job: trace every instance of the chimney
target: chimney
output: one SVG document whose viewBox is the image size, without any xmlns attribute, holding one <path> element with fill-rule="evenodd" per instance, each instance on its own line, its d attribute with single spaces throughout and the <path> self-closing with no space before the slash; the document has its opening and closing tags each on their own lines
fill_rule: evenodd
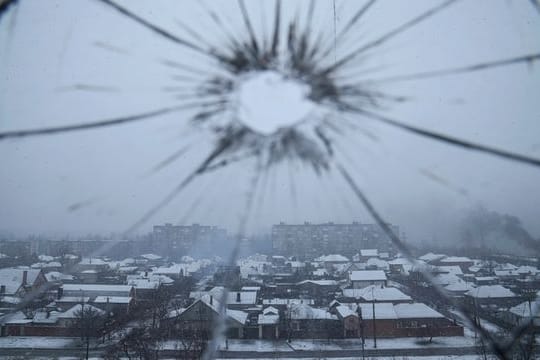
<svg viewBox="0 0 540 360">
<path fill-rule="evenodd" d="M 237 292 L 236 297 L 236 302 L 241 302 L 241 293 L 239 292 Z"/>
<path fill-rule="evenodd" d="M 213 305 L 213 297 L 214 296 L 210 295 L 210 305 Z"/>
<path fill-rule="evenodd" d="M 22 286 L 26 286 L 27 285 L 27 281 L 28 271 L 26 270 L 23 271 Z"/>
<path fill-rule="evenodd" d="M 148 271 L 145 271 L 145 272 L 144 276 L 147 277 L 148 277 Z"/>
<path fill-rule="evenodd" d="M 61 286 L 59 289 L 58 287 L 57 295 L 57 299 L 61 299 L 63 295 L 63 289 Z"/>
<path fill-rule="evenodd" d="M 6 290 L 6 286 L 4 285 L 0 285 L 0 294 L 5 294 Z"/>
</svg>

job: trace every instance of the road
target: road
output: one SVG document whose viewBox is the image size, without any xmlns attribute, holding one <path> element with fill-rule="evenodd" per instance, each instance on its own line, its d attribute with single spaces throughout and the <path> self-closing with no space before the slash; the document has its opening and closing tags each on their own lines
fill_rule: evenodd
<svg viewBox="0 0 540 360">
<path fill-rule="evenodd" d="M 217 356 L 224 359 L 239 358 L 247 359 L 266 358 L 338 358 L 349 357 L 362 358 L 362 350 L 355 349 L 353 350 L 301 350 L 274 352 L 246 351 L 220 351 Z M 418 356 L 475 355 L 479 354 L 479 349 L 475 347 L 470 347 L 450 348 L 446 347 L 444 348 L 426 348 L 404 349 L 366 349 L 364 353 L 364 357 Z M 24 357 L 25 359 L 40 358 L 70 357 L 83 358 L 85 354 L 83 350 L 79 348 L 67 349 L 31 349 L 22 348 L 14 349 L 0 349 L 0 358 L 6 357 Z M 176 354 L 175 350 L 161 350 L 159 356 L 165 358 Z M 104 350 L 90 350 L 90 357 L 94 358 L 98 358 L 103 355 Z"/>
</svg>

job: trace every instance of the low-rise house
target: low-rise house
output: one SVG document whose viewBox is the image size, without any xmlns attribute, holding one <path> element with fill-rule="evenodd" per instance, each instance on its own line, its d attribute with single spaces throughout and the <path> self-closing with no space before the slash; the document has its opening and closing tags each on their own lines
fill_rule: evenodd
<svg viewBox="0 0 540 360">
<path fill-rule="evenodd" d="M 353 261 L 358 262 L 365 262 L 370 258 L 376 258 L 379 256 L 378 251 L 378 249 L 361 249 L 359 253 L 353 256 Z"/>
<path fill-rule="evenodd" d="M 92 298 L 87 296 L 61 296 L 61 297 L 54 301 L 54 305 L 59 309 L 63 311 L 66 311 L 71 308 L 79 304 L 84 303 L 89 303 Z"/>
<path fill-rule="evenodd" d="M 393 307 L 395 311 L 398 319 L 396 333 L 397 337 L 427 337 L 450 336 L 464 336 L 464 331 L 463 327 L 448 319 L 441 314 L 422 303 L 414 303 L 412 304 L 398 304 Z"/>
<path fill-rule="evenodd" d="M 136 296 L 135 290 L 133 286 L 129 285 L 94 284 L 64 284 L 59 290 L 58 299 L 62 298 L 63 296 L 78 297 L 84 296 L 92 298 L 99 296 L 107 296 L 130 297 L 135 298 Z"/>
<path fill-rule="evenodd" d="M 191 333 L 188 335 L 196 335 L 203 339 L 209 339 L 214 330 L 219 316 L 219 301 L 208 295 L 196 301 L 176 316 L 169 318 L 166 325 L 179 331 L 186 333 Z M 227 338 L 244 338 L 244 328 L 247 324 L 248 318 L 248 313 L 238 310 L 226 309 L 226 314 Z"/>
<path fill-rule="evenodd" d="M 279 327 L 280 321 L 280 317 L 279 310 L 274 307 L 270 306 L 263 309 L 262 313 L 258 315 L 257 323 L 259 330 L 259 339 L 278 339 L 280 336 Z"/>
<path fill-rule="evenodd" d="M 162 256 L 150 253 L 141 255 L 136 259 L 137 263 L 143 263 L 149 266 L 156 266 L 160 265 L 164 261 L 163 260 Z"/>
<path fill-rule="evenodd" d="M 98 315 L 105 316 L 104 311 L 88 304 L 77 304 L 63 312 L 48 309 L 44 310 L 39 310 L 32 315 L 28 316 L 21 312 L 17 312 L 4 322 L 3 331 L 3 336 L 37 336 L 60 337 L 78 337 L 82 335 L 75 327 L 80 316 L 82 309 L 92 308 Z"/>
<path fill-rule="evenodd" d="M 369 258 L 366 263 L 366 270 L 380 270 L 389 271 L 390 267 L 388 262 L 384 260 L 377 258 Z"/>
<path fill-rule="evenodd" d="M 423 261 L 428 264 L 433 264 L 442 259 L 446 257 L 447 256 L 443 254 L 439 254 L 431 253 L 431 252 L 419 257 L 419 260 Z"/>
<path fill-rule="evenodd" d="M 125 314 L 129 313 L 134 304 L 134 300 L 132 297 L 118 296 L 98 296 L 91 302 L 95 307 L 99 308 L 108 313 L 121 314 Z"/>
<path fill-rule="evenodd" d="M 53 271 L 45 273 L 45 276 L 48 282 L 57 283 L 73 282 L 74 280 L 75 279 L 73 275 L 63 273 L 55 271 Z"/>
<path fill-rule="evenodd" d="M 339 337 L 341 333 L 341 324 L 337 316 L 332 314 L 325 309 L 316 308 L 305 304 L 291 304 L 286 311 L 284 320 L 284 328 L 288 339 L 299 338 L 318 339 L 323 339 Z"/>
<path fill-rule="evenodd" d="M 517 305 L 502 313 L 503 320 L 507 322 L 510 326 L 514 327 L 515 326 L 527 324 L 532 321 L 532 325 L 538 330 L 540 327 L 540 315 L 536 310 L 540 305 L 540 301 L 532 302 L 525 301 Z"/>
<path fill-rule="evenodd" d="M 408 303 L 412 302 L 412 298 L 395 287 L 383 287 L 375 285 L 371 285 L 364 288 L 356 289 L 342 289 L 342 296 L 338 297 L 338 301 L 342 303 L 365 302 L 388 302 L 396 304 L 399 303 Z"/>
<path fill-rule="evenodd" d="M 334 266 L 334 265 L 341 264 L 349 263 L 350 261 L 348 258 L 342 255 L 338 254 L 331 254 L 329 255 L 324 255 L 314 259 L 315 262 L 323 265 L 328 271 L 332 271 Z"/>
<path fill-rule="evenodd" d="M 498 281 L 497 277 L 491 276 L 476 276 L 478 277 L 474 277 L 473 279 L 476 285 L 480 286 L 485 285 L 495 285 L 499 282 Z"/>
<path fill-rule="evenodd" d="M 444 287 L 444 288 L 448 293 L 450 296 L 460 298 L 464 296 L 468 291 L 472 291 L 477 287 L 472 283 L 461 280 L 460 281 L 449 284 L 445 286 Z"/>
<path fill-rule="evenodd" d="M 467 272 L 470 267 L 474 265 L 474 261 L 468 257 L 448 256 L 433 262 L 433 264 L 440 266 L 459 266 L 463 272 Z"/>
<path fill-rule="evenodd" d="M 285 312 L 288 307 L 295 304 L 304 304 L 312 306 L 316 303 L 314 299 L 289 298 L 270 298 L 268 299 L 263 299 L 262 303 L 264 307 L 271 306 L 281 311 Z"/>
<path fill-rule="evenodd" d="M 174 280 L 164 275 L 159 275 L 149 272 L 142 272 L 138 274 L 129 275 L 126 277 L 126 281 L 127 285 L 133 286 L 136 291 L 137 299 L 142 301 L 149 300 L 153 299 L 155 292 L 162 286 L 169 286 L 174 284 Z"/>
<path fill-rule="evenodd" d="M 384 271 L 380 270 L 363 270 L 361 271 L 352 271 L 349 275 L 349 280 L 351 284 L 352 288 L 362 288 L 366 287 L 370 285 L 378 285 L 387 286 L 387 277 Z"/>
<path fill-rule="evenodd" d="M 77 269 L 81 272 L 85 271 L 86 270 L 93 270 L 99 273 L 109 270 L 109 263 L 100 258 L 96 258 L 91 257 L 87 258 L 82 258 L 80 262 L 77 265 Z"/>
<path fill-rule="evenodd" d="M 59 321 L 59 325 L 63 327 L 68 328 L 72 327 L 75 325 L 83 310 L 86 311 L 91 308 L 97 315 L 105 316 L 106 312 L 103 310 L 89 304 L 84 303 L 80 303 L 75 305 L 69 309 L 64 312 L 58 314 Z M 80 336 L 80 333 L 74 332 L 72 330 L 73 336 Z"/>
<path fill-rule="evenodd" d="M 373 337 L 373 336 L 390 338 L 397 337 L 464 336 L 463 328 L 426 305 L 422 303 L 402 303 L 398 304 L 384 303 L 362 303 L 358 304 L 339 304 L 333 307 L 332 311 L 336 313 L 343 323 L 343 337 Z"/>
<path fill-rule="evenodd" d="M 485 286 L 480 286 L 465 293 L 465 298 L 470 306 L 489 305 L 494 305 L 500 307 L 509 307 L 517 304 L 521 301 L 518 296 L 510 290 L 500 285 L 483 285 Z"/>
<path fill-rule="evenodd" d="M 412 269 L 413 265 L 408 259 L 404 258 L 398 258 L 388 261 L 390 273 L 396 275 L 408 275 L 410 270 Z"/>
<path fill-rule="evenodd" d="M 252 291 L 228 291 L 226 294 L 226 304 L 229 309 L 244 310 L 253 307 L 257 304 L 257 293 Z M 218 301 L 222 300 L 224 295 L 224 291 L 225 291 L 223 287 L 215 287 L 208 291 L 194 291 L 190 293 L 189 298 L 196 300 L 202 299 L 208 297 L 212 298 Z"/>
<path fill-rule="evenodd" d="M 19 300 L 25 297 L 28 293 L 42 289 L 47 286 L 47 280 L 41 269 L 3 268 L 5 269 L 0 269 L 0 303 L 2 307 L 11 307 L 14 305 L 18 304 Z"/>
<path fill-rule="evenodd" d="M 298 283 L 296 285 L 300 291 L 301 294 L 306 295 L 315 299 L 328 297 L 330 295 L 334 295 L 339 289 L 339 283 L 335 280 L 321 279 L 323 280 L 305 280 Z"/>
</svg>

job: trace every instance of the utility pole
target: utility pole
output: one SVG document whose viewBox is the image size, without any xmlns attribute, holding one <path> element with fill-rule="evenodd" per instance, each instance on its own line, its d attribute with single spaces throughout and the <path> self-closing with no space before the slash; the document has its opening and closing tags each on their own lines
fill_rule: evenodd
<svg viewBox="0 0 540 360">
<path fill-rule="evenodd" d="M 371 289 L 372 293 L 372 301 L 373 325 L 373 334 L 374 344 L 374 348 L 377 348 L 376 326 L 376 322 L 375 303 L 375 298 L 373 294 L 374 290 L 373 286 Z"/>
<path fill-rule="evenodd" d="M 362 314 L 362 310 L 358 303 L 357 304 L 357 311 L 359 322 L 359 327 L 361 339 L 362 351 L 362 359 L 364 360 L 365 358 L 365 345 L 364 330 L 364 326 Z"/>
</svg>

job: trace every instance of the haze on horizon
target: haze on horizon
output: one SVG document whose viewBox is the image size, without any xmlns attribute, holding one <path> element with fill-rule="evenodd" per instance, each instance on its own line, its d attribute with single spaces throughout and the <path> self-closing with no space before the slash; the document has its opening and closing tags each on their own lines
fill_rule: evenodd
<svg viewBox="0 0 540 360">
<path fill-rule="evenodd" d="M 161 90 L 168 85 L 171 69 L 160 64 L 159 59 L 178 59 L 197 65 L 197 59 L 93 0 L 48 1 L 22 1 L 19 8 L 0 20 L 0 131 L 79 123 L 147 111 L 175 104 L 174 96 Z M 192 128 L 185 115 L 176 113 L 137 123 L 66 134 L 1 141 L 0 210 L 0 231 L 17 234 L 74 234 L 121 232 L 127 229 L 198 164 L 213 144 L 202 128 Z M 538 210 L 540 206 L 540 169 L 421 138 L 366 119 L 360 123 L 365 135 L 347 138 L 339 144 L 354 175 L 388 221 L 400 226 L 410 241 L 447 240 L 456 234 L 455 226 L 465 210 L 479 205 L 499 213 L 516 215 L 536 238 L 540 237 Z M 521 64 L 482 71 L 385 85 L 384 90 L 413 100 L 386 108 L 384 114 L 427 129 L 540 159 L 540 70 L 537 63 L 528 66 Z M 366 58 L 365 69 L 377 69 L 370 78 L 385 77 L 456 67 L 540 52 L 540 17 L 527 1 L 463 1 L 390 42 Z M 249 231 L 267 231 L 273 223 L 373 221 L 345 185 L 335 174 L 319 176 L 302 163 L 282 164 L 265 170 L 249 221 Z M 185 191 L 137 231 L 144 234 L 153 225 L 167 222 L 216 224 L 234 232 L 242 218 L 246 202 L 247 185 L 252 181 L 252 166 L 240 162 L 199 178 Z M 219 44 L 220 36 L 203 16 L 197 2 L 119 2 L 170 31 L 182 32 L 175 21 L 180 20 Z M 432 6 L 433 1 L 395 2 L 381 1 L 354 33 L 353 39 L 374 38 Z M 334 32 L 332 1 L 320 1 L 313 25 Z M 219 1 L 211 5 L 231 21 L 233 30 L 245 31 L 236 7 L 229 2 Z M 161 171 L 151 171 L 156 165 L 187 144 L 194 147 L 179 160 Z M 356 6 L 354 1 L 338 1 L 336 23 L 338 28 Z M 266 26 L 257 12 L 260 2 L 250 3 L 255 28 Z M 293 17 L 297 7 L 286 1 L 283 13 Z M 90 91 L 79 84 L 94 85 L 104 91 Z M 347 52 L 347 45 L 336 48 L 336 57 Z"/>
</svg>

